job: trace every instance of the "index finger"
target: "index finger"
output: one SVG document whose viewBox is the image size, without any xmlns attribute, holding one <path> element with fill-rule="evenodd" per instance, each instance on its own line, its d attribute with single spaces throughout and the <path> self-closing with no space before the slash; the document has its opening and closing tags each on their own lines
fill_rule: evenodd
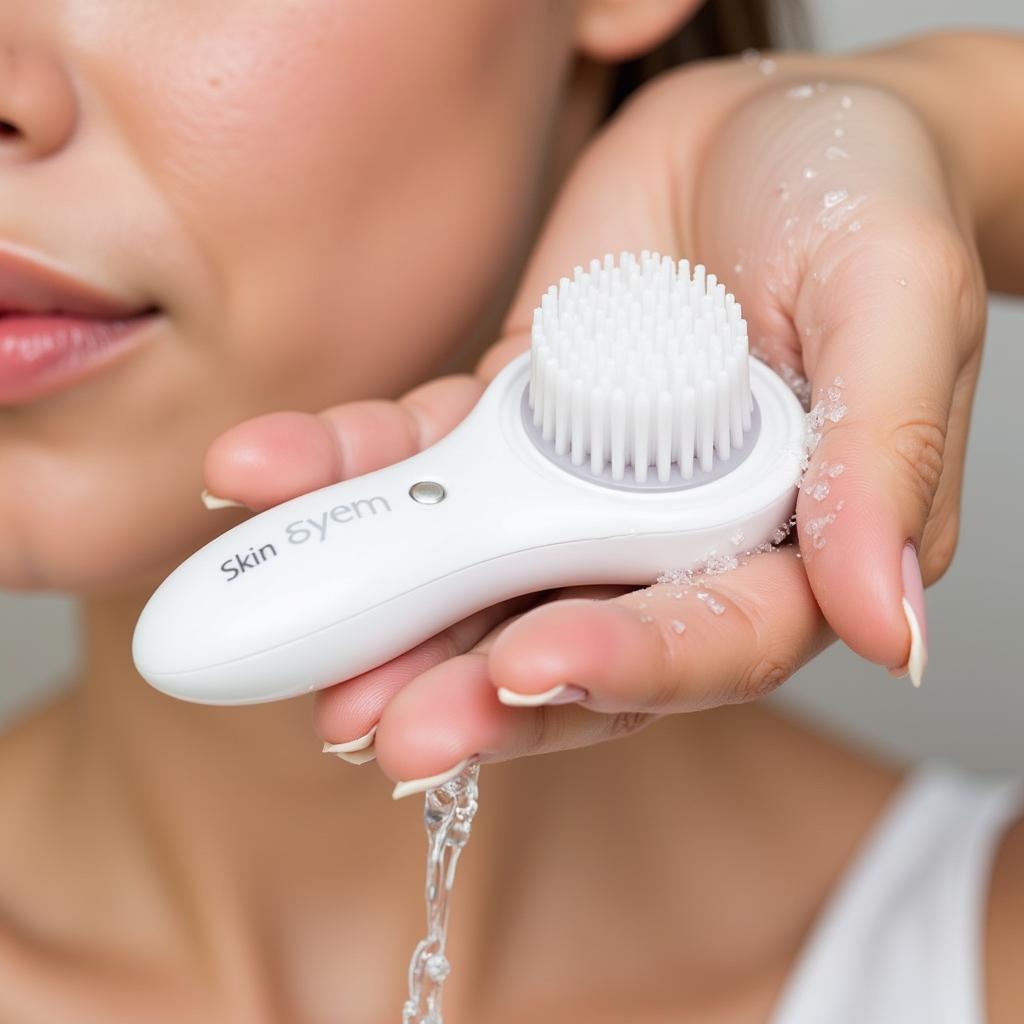
<svg viewBox="0 0 1024 1024">
<path fill-rule="evenodd" d="M 208 492 L 255 510 L 265 509 L 301 494 L 396 463 L 437 442 L 465 417 L 484 390 L 481 381 L 472 375 L 462 374 L 441 378 L 417 387 L 396 401 L 368 400 L 338 405 L 317 414 L 298 412 L 272 413 L 243 422 L 218 437 L 209 448 L 203 465 Z"/>
</svg>

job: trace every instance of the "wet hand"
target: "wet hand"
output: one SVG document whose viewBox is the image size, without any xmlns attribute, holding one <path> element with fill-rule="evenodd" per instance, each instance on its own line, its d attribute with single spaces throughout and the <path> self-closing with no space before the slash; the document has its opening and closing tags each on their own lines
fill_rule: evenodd
<svg viewBox="0 0 1024 1024">
<path fill-rule="evenodd" d="M 594 141 L 570 177 L 531 258 L 501 340 L 484 356 L 477 374 L 445 378 L 419 387 L 396 403 L 359 401 L 314 415 L 277 414 L 245 423 L 217 440 L 206 461 L 209 490 L 256 509 L 405 458 L 437 440 L 465 415 L 493 375 L 528 344 L 529 317 L 542 290 L 577 265 L 609 251 L 651 249 L 705 263 L 734 290 L 748 319 L 753 350 L 808 391 L 820 433 L 797 504 L 797 543 L 750 558 L 727 574 L 657 584 L 642 591 L 581 588 L 514 601 L 479 613 L 387 664 L 317 695 L 317 729 L 341 756 L 361 762 L 373 754 L 406 793 L 420 790 L 471 757 L 493 760 L 599 742 L 635 730 L 660 715 L 753 699 L 770 691 L 838 636 L 858 653 L 896 672 L 923 670 L 925 629 L 922 587 L 946 570 L 955 545 L 967 426 L 980 357 L 986 297 L 964 199 L 916 109 L 849 60 L 798 57 L 717 63 L 674 72 L 644 92 Z"/>
</svg>

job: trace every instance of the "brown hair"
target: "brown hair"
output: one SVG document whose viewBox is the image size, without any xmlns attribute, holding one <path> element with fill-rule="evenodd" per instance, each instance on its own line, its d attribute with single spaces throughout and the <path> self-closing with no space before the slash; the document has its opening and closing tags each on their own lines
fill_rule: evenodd
<svg viewBox="0 0 1024 1024">
<path fill-rule="evenodd" d="M 795 0 L 713 0 L 708 0 L 688 23 L 672 37 L 651 52 L 639 58 L 619 65 L 612 90 L 609 113 L 615 110 L 627 96 L 647 80 L 668 69 L 690 61 L 739 53 L 747 49 L 769 48 L 777 44 L 780 32 L 784 31 L 797 37 L 803 35 Z"/>
</svg>

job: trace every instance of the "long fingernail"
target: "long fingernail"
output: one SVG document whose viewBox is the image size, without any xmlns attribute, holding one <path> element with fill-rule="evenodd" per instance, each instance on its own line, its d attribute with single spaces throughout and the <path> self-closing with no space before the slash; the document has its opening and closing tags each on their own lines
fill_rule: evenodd
<svg viewBox="0 0 1024 1024">
<path fill-rule="evenodd" d="M 902 607 L 910 633 L 910 645 L 906 668 L 915 687 L 920 687 L 927 662 L 927 629 L 924 590 L 920 566 L 915 547 L 912 542 L 908 542 L 903 549 L 901 559 L 901 571 L 903 587 Z"/>
<path fill-rule="evenodd" d="M 464 759 L 453 767 L 436 775 L 412 780 L 398 782 L 394 788 L 391 798 L 398 800 L 410 795 L 426 792 L 427 790 L 439 787 L 457 777 L 466 767 L 477 759 L 476 755 Z"/>
<path fill-rule="evenodd" d="M 575 685 L 561 684 L 543 692 L 534 694 L 527 694 L 510 690 L 504 687 L 499 687 L 497 694 L 499 701 L 507 706 L 514 707 L 527 707 L 554 706 L 580 702 L 588 697 L 588 692 L 583 688 Z"/>
<path fill-rule="evenodd" d="M 324 743 L 322 753 L 330 753 L 351 764 L 360 765 L 367 763 L 375 759 L 375 748 L 374 741 L 377 728 L 376 724 L 369 732 L 353 740 L 335 744 Z"/>
<path fill-rule="evenodd" d="M 210 510 L 215 510 L 229 508 L 245 508 L 243 504 L 233 500 L 220 497 L 211 493 L 204 488 L 201 493 L 201 500 L 203 505 Z"/>
</svg>

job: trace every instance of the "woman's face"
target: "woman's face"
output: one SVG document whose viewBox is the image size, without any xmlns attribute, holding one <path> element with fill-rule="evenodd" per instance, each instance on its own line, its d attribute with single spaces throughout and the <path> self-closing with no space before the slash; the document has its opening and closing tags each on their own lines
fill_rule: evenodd
<svg viewBox="0 0 1024 1024">
<path fill-rule="evenodd" d="M 202 453 L 220 431 L 246 417 L 277 409 L 315 409 L 359 397 L 395 395 L 431 372 L 488 318 L 521 252 L 572 47 L 569 5 L 542 0 L 386 0 L 215 0 L 77 0 L 41 3 L 4 5 L 0 20 L 0 148 L 0 355 L 0 586 L 101 590 L 153 579 L 225 524 L 199 505 Z M 25 313 L 50 314 L 9 253 L 58 267 L 105 294 L 121 315 L 146 312 L 103 360 L 86 360 L 84 372 L 69 372 L 75 359 L 58 360 L 63 382 L 27 367 L 16 334 L 33 327 Z"/>
</svg>

